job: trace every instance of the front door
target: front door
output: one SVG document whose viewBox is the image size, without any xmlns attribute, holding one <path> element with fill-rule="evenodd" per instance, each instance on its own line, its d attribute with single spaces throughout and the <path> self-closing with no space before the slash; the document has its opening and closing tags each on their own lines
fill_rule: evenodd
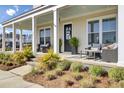
<svg viewBox="0 0 124 93">
<path fill-rule="evenodd" d="M 69 41 L 72 37 L 72 24 L 67 24 L 65 25 L 64 26 L 64 51 L 66 52 L 70 52 L 71 51 L 71 47 L 69 43 Z"/>
</svg>

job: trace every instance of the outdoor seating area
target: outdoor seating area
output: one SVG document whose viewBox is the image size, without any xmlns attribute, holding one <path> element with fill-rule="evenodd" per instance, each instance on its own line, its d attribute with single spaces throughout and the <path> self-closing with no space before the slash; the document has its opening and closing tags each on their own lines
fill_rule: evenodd
<svg viewBox="0 0 124 93">
<path fill-rule="evenodd" d="M 103 61 L 108 62 L 117 62 L 118 58 L 118 45 L 115 43 L 108 45 L 101 46 L 103 45 L 99 45 L 99 47 L 93 48 L 95 47 L 90 46 L 92 47 L 85 48 L 85 52 L 87 60 L 88 59 L 97 59 L 98 58 Z"/>
<path fill-rule="evenodd" d="M 49 50 L 51 46 L 50 42 L 48 42 L 44 45 L 38 44 L 38 46 L 37 51 L 40 52 L 47 53 L 48 52 L 48 48 Z"/>
</svg>

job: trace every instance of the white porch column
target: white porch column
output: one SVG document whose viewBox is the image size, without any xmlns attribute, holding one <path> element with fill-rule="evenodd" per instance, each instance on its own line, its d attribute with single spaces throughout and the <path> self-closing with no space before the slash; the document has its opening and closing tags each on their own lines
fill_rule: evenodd
<svg viewBox="0 0 124 93">
<path fill-rule="evenodd" d="M 124 67 L 124 5 L 119 5 L 118 8 L 118 65 L 122 66 L 123 65 Z"/>
<path fill-rule="evenodd" d="M 22 51 L 22 31 L 24 30 L 20 29 L 20 51 Z"/>
<path fill-rule="evenodd" d="M 15 24 L 13 22 L 12 26 L 13 32 L 13 52 L 16 52 L 16 33 Z"/>
<path fill-rule="evenodd" d="M 36 29 L 36 19 L 33 15 L 32 20 L 32 48 L 33 54 L 36 54 L 37 50 L 37 42 Z"/>
<path fill-rule="evenodd" d="M 59 37 L 58 32 L 59 34 L 58 30 L 59 32 L 59 14 L 57 9 L 53 10 L 53 23 L 54 35 L 53 33 L 54 37 L 53 46 L 54 53 L 59 53 Z"/>
<path fill-rule="evenodd" d="M 2 30 L 3 30 L 2 37 L 2 52 L 5 52 L 5 27 L 3 27 Z"/>
</svg>

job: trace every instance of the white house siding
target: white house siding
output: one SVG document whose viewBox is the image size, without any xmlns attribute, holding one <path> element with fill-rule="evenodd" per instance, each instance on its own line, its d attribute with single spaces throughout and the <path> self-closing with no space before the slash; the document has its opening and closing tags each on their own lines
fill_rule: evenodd
<svg viewBox="0 0 124 93">
<path fill-rule="evenodd" d="M 113 9 L 113 10 L 104 11 L 104 12 L 95 13 L 87 15 L 74 18 L 72 17 L 71 19 L 67 19 L 66 17 L 66 20 L 62 18 L 60 19 L 59 30 L 59 38 L 63 39 L 62 52 L 64 52 L 64 24 L 72 23 L 72 37 L 77 37 L 79 40 L 79 46 L 78 51 L 79 53 L 82 49 L 83 51 L 86 46 L 87 48 L 87 44 L 88 40 L 87 42 L 86 31 L 86 26 L 87 20 L 92 18 L 105 16 L 113 14 L 117 14 L 117 9 Z M 51 37 L 51 43 L 53 46 L 53 26 L 51 21 L 50 23 L 46 22 L 48 23 L 38 24 L 38 31 L 39 29 L 40 28 L 50 26 L 51 28 L 51 34 L 52 32 Z"/>
</svg>

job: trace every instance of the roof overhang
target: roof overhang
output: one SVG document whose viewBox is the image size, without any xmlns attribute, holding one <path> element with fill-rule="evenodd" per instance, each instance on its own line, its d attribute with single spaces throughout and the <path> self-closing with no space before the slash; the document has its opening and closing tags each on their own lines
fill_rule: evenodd
<svg viewBox="0 0 124 93">
<path fill-rule="evenodd" d="M 13 18 L 3 22 L 2 25 L 5 26 L 18 22 L 32 17 L 32 16 L 36 16 L 43 13 L 43 12 L 47 12 L 53 10 L 55 8 L 57 8 L 65 6 L 66 5 L 61 6 L 53 5 L 42 5 L 38 7 L 33 9 L 30 11 L 22 14 Z"/>
</svg>

